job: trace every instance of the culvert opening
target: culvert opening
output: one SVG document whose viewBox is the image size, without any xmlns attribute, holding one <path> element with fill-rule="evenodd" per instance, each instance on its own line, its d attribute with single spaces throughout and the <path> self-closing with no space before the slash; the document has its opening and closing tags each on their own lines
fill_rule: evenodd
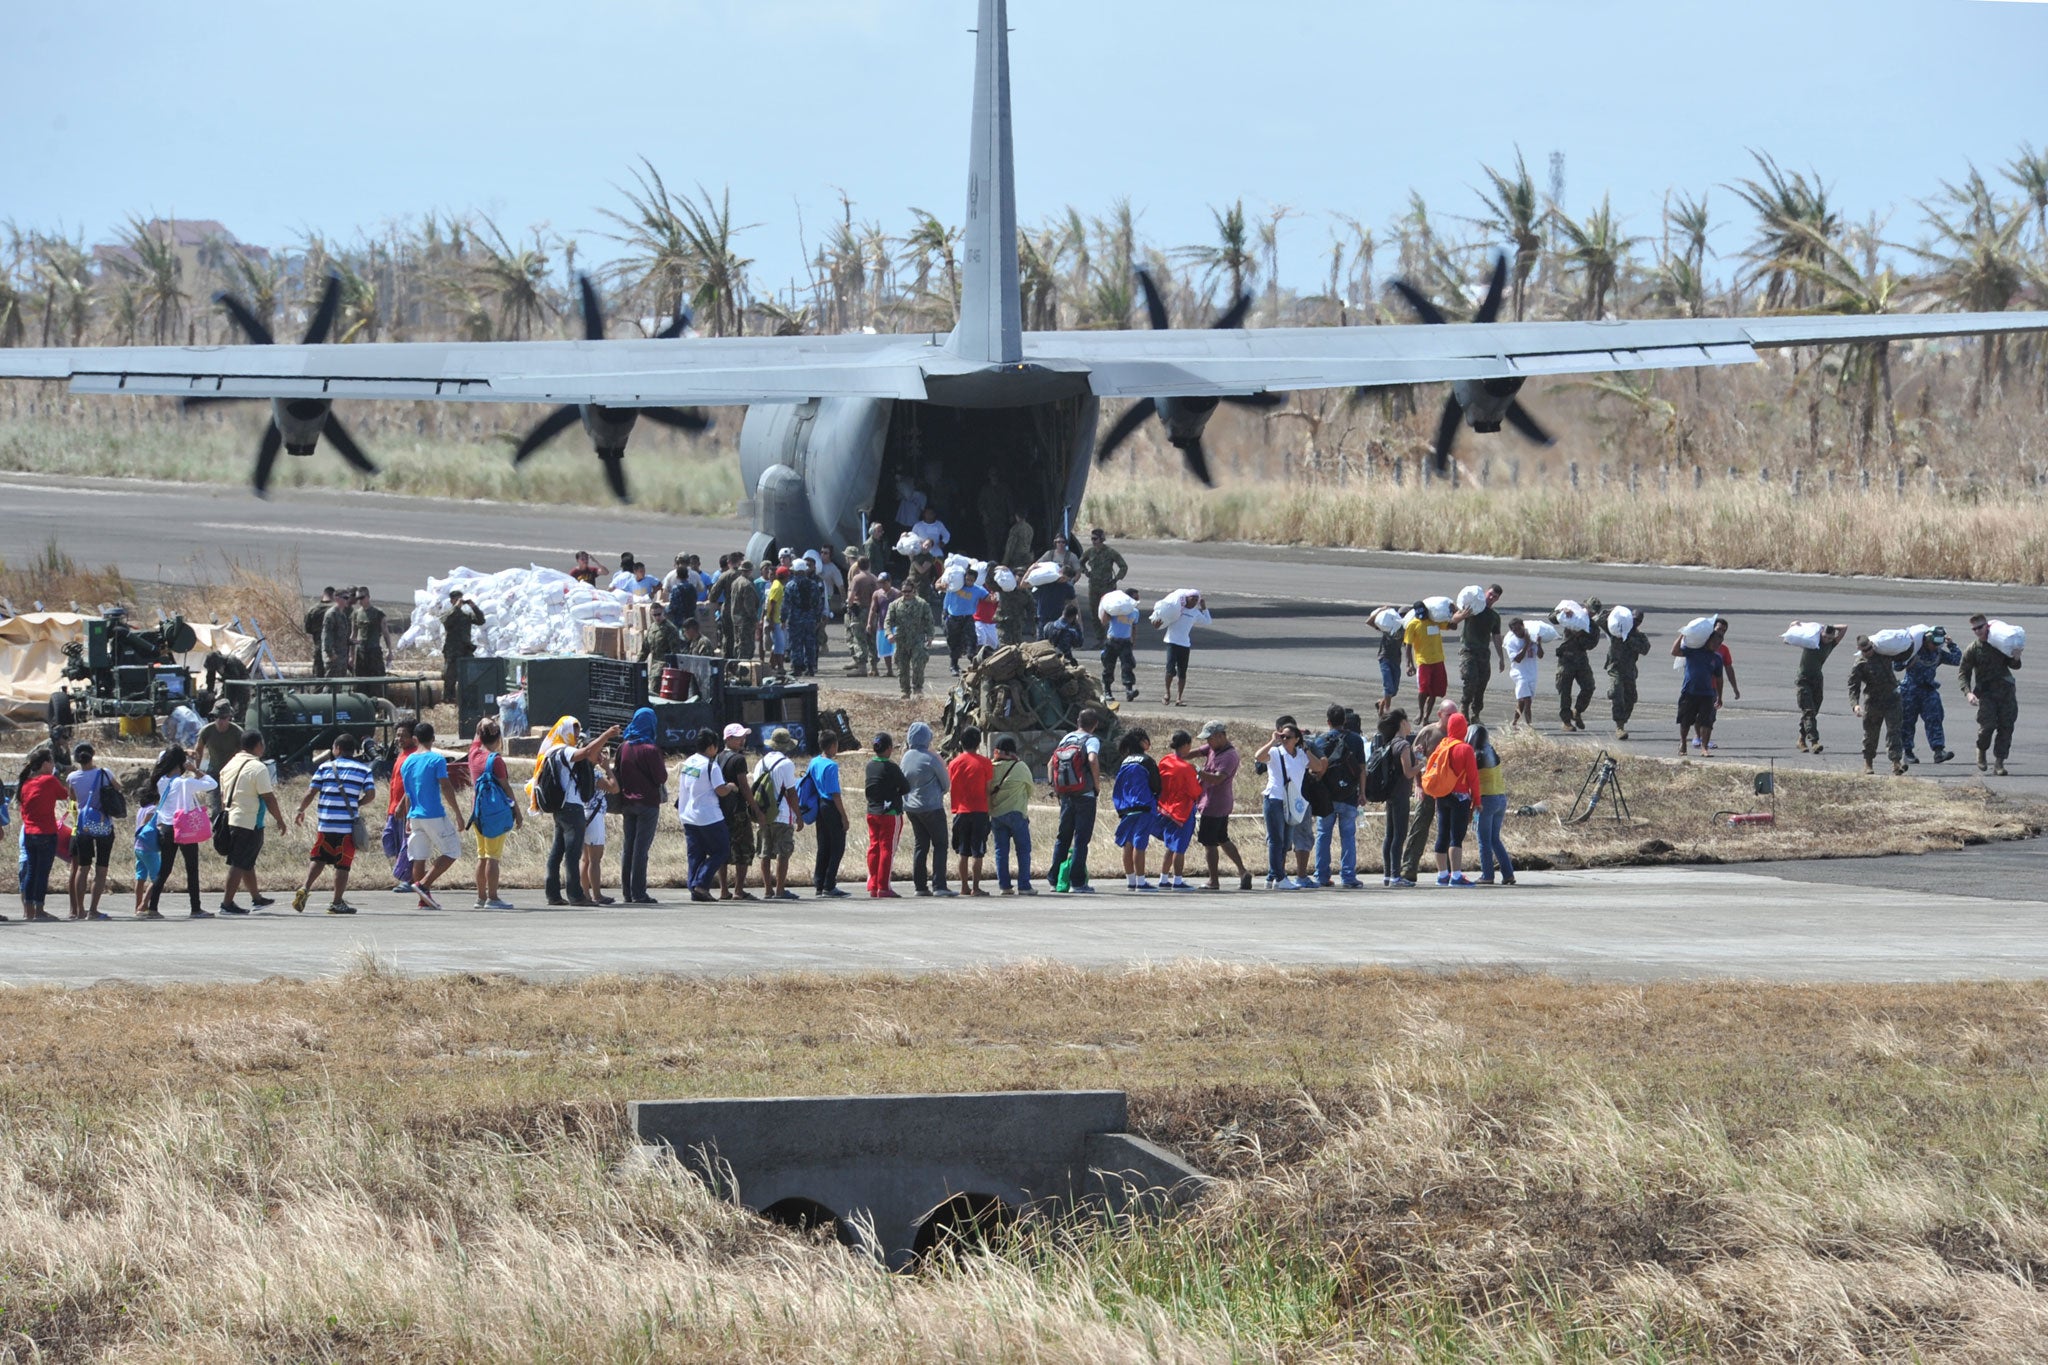
<svg viewBox="0 0 2048 1365">
<path fill-rule="evenodd" d="M 1016 1222 L 1016 1210 L 998 1196 L 982 1193 L 963 1193 L 952 1196 L 925 1215 L 916 1225 L 912 1247 L 913 1256 L 921 1260 L 935 1254 L 984 1251 L 998 1242 Z"/>
<path fill-rule="evenodd" d="M 853 1231 L 831 1208 L 817 1201 L 802 1197 L 790 1197 L 776 1202 L 761 1211 L 763 1217 L 774 1223 L 812 1236 L 822 1229 L 828 1229 L 841 1245 L 852 1247 L 859 1243 Z"/>
</svg>

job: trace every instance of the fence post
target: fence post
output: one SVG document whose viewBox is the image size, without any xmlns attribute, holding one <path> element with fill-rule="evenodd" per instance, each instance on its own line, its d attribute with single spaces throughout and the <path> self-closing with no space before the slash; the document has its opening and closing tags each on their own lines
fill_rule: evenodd
<svg viewBox="0 0 2048 1365">
<path fill-rule="evenodd" d="M 1398 488 L 1403 486 L 1404 476 L 1404 462 L 1396 455 L 1390 455 L 1389 459 L 1394 485 Z"/>
<path fill-rule="evenodd" d="M 1935 468 L 1930 466 L 1927 473 L 1928 490 L 1930 494 L 1937 494 L 1940 489 L 1939 480 Z"/>
<path fill-rule="evenodd" d="M 1578 491 L 1580 483 L 1578 462 L 1574 460 L 1568 463 L 1568 479 L 1571 490 Z"/>
<path fill-rule="evenodd" d="M 1704 474 L 1703 467 L 1696 463 L 1693 467 L 1693 482 L 1695 490 L 1700 490 L 1703 486 Z"/>
<path fill-rule="evenodd" d="M 1793 469 L 1790 492 L 1795 499 L 1803 494 L 1804 471 L 1803 467 Z"/>
</svg>

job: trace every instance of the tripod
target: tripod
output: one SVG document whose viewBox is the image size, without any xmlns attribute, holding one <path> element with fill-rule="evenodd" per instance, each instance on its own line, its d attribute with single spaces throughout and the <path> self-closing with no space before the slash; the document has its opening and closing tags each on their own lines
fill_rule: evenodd
<svg viewBox="0 0 2048 1365">
<path fill-rule="evenodd" d="M 1562 823 L 1567 825 L 1584 823 L 1590 820 L 1597 809 L 1603 794 L 1610 793 L 1610 815 L 1616 822 L 1630 819 L 1627 801 L 1619 775 L 1615 759 L 1604 749 L 1598 752 L 1579 791 Z"/>
</svg>

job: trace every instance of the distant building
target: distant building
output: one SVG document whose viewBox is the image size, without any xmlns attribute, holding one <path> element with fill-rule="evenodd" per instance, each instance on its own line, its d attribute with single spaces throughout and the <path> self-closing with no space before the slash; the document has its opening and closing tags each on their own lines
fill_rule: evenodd
<svg viewBox="0 0 2048 1365">
<path fill-rule="evenodd" d="M 181 277 L 188 281 L 223 275 L 236 257 L 256 263 L 268 262 L 271 254 L 263 247 L 241 243 L 226 226 L 215 220 L 193 219 L 153 219 L 142 225 L 142 230 L 171 246 L 180 263 Z M 136 252 L 126 244 L 97 244 L 93 249 L 94 260 L 102 270 L 137 262 Z"/>
</svg>

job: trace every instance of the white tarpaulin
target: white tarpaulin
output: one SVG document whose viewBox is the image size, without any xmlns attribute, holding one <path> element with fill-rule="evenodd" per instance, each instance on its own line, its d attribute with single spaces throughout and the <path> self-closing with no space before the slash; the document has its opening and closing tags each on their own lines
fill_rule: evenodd
<svg viewBox="0 0 2048 1365">
<path fill-rule="evenodd" d="M 9 714 L 30 713 L 39 716 L 51 695 L 63 685 L 64 645 L 73 641 L 84 642 L 86 615 L 64 612 L 43 612 L 16 616 L 0 622 L 0 708 Z M 229 655 L 248 666 L 255 664 L 259 642 L 253 637 L 208 623 L 189 623 L 198 640 L 195 648 L 175 661 L 202 674 L 206 654 L 217 651 Z"/>
</svg>

